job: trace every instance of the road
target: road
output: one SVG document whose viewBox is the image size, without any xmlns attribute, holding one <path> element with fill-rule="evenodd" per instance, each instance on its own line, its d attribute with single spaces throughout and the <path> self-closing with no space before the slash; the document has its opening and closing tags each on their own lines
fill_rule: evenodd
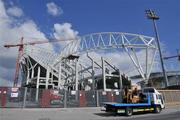
<svg viewBox="0 0 180 120">
<path fill-rule="evenodd" d="M 111 114 L 110 114 L 100 111 L 100 108 L 44 108 L 46 109 L 39 108 L 19 109 L 9 109 L 11 108 L 0 109 L 0 120 L 179 120 L 180 118 L 180 106 L 175 106 L 173 107 L 169 107 L 164 110 L 159 114 L 155 114 L 151 113 L 134 115 L 130 117 L 122 116 L 114 116 Z"/>
</svg>

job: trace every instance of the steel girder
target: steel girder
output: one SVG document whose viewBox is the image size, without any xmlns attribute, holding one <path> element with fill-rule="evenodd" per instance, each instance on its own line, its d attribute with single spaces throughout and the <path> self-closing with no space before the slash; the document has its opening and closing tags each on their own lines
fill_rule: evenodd
<svg viewBox="0 0 180 120">
<path fill-rule="evenodd" d="M 114 32 L 104 32 L 102 33 L 95 33 L 87 35 L 84 36 L 80 38 L 80 37 L 75 40 L 71 42 L 66 46 L 64 48 L 59 55 L 59 56 L 54 62 L 54 64 L 57 64 L 60 59 L 62 59 L 62 57 L 66 57 L 72 54 L 85 52 L 89 51 L 93 51 L 97 49 L 103 49 L 122 48 L 140 48 L 144 49 L 148 47 L 148 48 L 152 49 L 156 49 L 156 45 L 155 40 L 153 37 L 150 37 L 142 35 L 128 33 Z"/>
<path fill-rule="evenodd" d="M 121 48 L 126 52 L 137 70 L 142 77 L 143 79 L 147 81 L 150 75 L 153 65 L 155 57 L 157 52 L 157 48 L 155 40 L 153 37 L 150 37 L 142 35 L 128 33 L 116 32 L 105 32 L 101 33 L 95 33 L 83 36 L 83 37 L 76 39 L 78 40 L 73 41 L 66 46 L 61 52 L 58 57 L 54 60 L 53 64 L 56 66 L 62 58 L 66 57 L 72 54 L 80 54 L 100 49 L 116 49 Z M 137 55 L 137 49 L 145 50 L 146 51 L 145 58 L 145 68 L 143 71 L 142 65 L 143 66 Z M 150 51 L 151 53 L 152 51 L 151 58 L 149 56 Z"/>
</svg>

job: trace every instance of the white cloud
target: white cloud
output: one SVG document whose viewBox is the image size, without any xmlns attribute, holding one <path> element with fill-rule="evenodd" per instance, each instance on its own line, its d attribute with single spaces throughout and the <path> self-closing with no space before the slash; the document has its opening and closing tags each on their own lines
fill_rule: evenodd
<svg viewBox="0 0 180 120">
<path fill-rule="evenodd" d="M 29 38 L 41 38 L 45 39 L 46 38 L 44 33 L 41 32 L 38 28 L 38 27 L 33 20 L 30 20 L 30 19 L 20 23 L 21 22 L 17 23 L 18 22 L 17 17 L 21 14 L 6 14 L 8 13 L 7 11 L 12 9 L 10 8 L 9 7 L 6 11 L 4 4 L 2 0 L 0 0 L 0 29 L 0 53 L 0 76 L 0 86 L 5 84 L 9 85 L 10 82 L 8 82 L 13 80 L 13 76 L 15 71 L 15 62 L 17 55 L 18 48 L 9 48 L 9 49 L 2 47 L 6 44 L 15 44 L 20 42 L 20 38 L 22 37 Z M 45 48 L 48 49 L 53 50 L 53 46 L 50 44 L 45 44 L 43 45 L 39 45 L 38 47 L 40 46 Z M 28 39 L 28 41 L 37 41 L 34 39 Z M 23 41 L 27 42 L 27 38 Z M 12 81 L 11 83 L 12 86 Z M 14 18 L 15 17 L 17 18 Z"/>
<path fill-rule="evenodd" d="M 12 7 L 7 9 L 7 14 L 15 17 L 21 17 L 23 15 L 23 11 L 18 7 Z"/>
<path fill-rule="evenodd" d="M 68 40 L 76 39 L 78 36 L 78 32 L 72 29 L 72 25 L 70 23 L 66 23 L 60 24 L 56 23 L 55 25 L 54 23 L 54 31 L 53 36 L 57 39 L 62 39 L 67 40 L 67 41 L 63 42 L 60 43 L 61 49 L 63 47 L 71 41 L 68 41 Z"/>
<path fill-rule="evenodd" d="M 54 31 L 55 31 L 54 35 L 56 39 L 69 39 L 76 38 L 78 34 L 78 32 L 73 30 L 72 27 L 73 26 L 69 23 L 65 23 L 61 24 L 54 24 Z"/>
<path fill-rule="evenodd" d="M 64 11 L 60 8 L 62 7 L 60 7 L 53 2 L 48 3 L 46 4 L 47 8 L 47 12 L 51 15 L 54 16 L 58 16 L 62 14 L 63 12 Z"/>
</svg>

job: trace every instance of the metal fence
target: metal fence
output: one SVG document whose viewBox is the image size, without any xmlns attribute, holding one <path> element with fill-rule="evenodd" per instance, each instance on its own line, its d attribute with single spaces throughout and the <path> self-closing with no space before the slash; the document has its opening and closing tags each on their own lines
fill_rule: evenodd
<svg viewBox="0 0 180 120">
<path fill-rule="evenodd" d="M 37 89 L 33 88 L 26 88 L 28 89 L 22 88 L 15 89 L 13 88 L 9 88 L 3 87 L 5 88 L 0 88 L 0 107 L 9 107 L 24 108 L 22 107 L 30 108 L 49 107 L 49 108 L 58 107 L 56 108 L 71 107 L 92 107 L 101 106 L 103 102 L 122 102 L 122 92 L 120 91 L 100 91 L 102 90 L 94 91 L 67 91 L 63 90 L 43 89 L 38 89 L 38 95 L 35 93 L 37 93 Z M 25 91 L 27 90 L 27 92 L 25 95 Z"/>
<path fill-rule="evenodd" d="M 27 88 L 29 89 L 21 88 L 12 88 L 2 87 L 4 88 L 0 88 L 0 107 L 22 108 L 24 107 L 29 108 L 39 108 L 43 107 L 43 108 L 47 107 L 50 108 L 57 107 L 55 108 L 72 107 L 93 107 L 100 106 L 105 102 L 122 102 L 122 92 L 120 91 L 100 91 L 102 90 L 94 91 L 69 91 L 61 90 L 43 89 Z M 180 90 L 158 90 L 163 94 L 166 103 L 180 103 Z M 28 92 L 25 94 L 26 89 Z M 37 93 L 38 90 L 38 95 Z"/>
</svg>

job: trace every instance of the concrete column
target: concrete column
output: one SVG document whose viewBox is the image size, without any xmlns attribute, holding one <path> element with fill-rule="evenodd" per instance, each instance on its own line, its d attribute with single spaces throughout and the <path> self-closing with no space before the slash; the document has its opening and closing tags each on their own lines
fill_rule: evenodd
<svg viewBox="0 0 180 120">
<path fill-rule="evenodd" d="M 51 85 L 53 82 L 53 78 L 54 72 L 51 68 L 50 74 L 51 73 L 50 79 L 51 81 Z"/>
<path fill-rule="evenodd" d="M 26 85 L 29 83 L 29 69 L 27 72 Z"/>
<path fill-rule="evenodd" d="M 78 88 L 78 60 L 77 58 L 75 65 L 76 63 L 75 70 L 75 89 L 77 92 Z"/>
<path fill-rule="evenodd" d="M 36 102 L 38 102 L 38 98 L 39 90 L 39 84 L 40 76 L 40 72 L 41 70 L 39 65 L 38 70 L 37 78 L 36 89 L 36 100 L 35 98 Z"/>
<path fill-rule="evenodd" d="M 106 91 L 106 79 L 105 66 L 104 59 L 105 58 L 101 57 L 102 63 L 102 71 L 103 83 L 103 90 Z"/>
<path fill-rule="evenodd" d="M 49 79 L 49 67 L 47 67 L 46 76 L 46 89 L 48 89 Z"/>
<path fill-rule="evenodd" d="M 59 63 L 59 69 L 58 82 L 58 91 L 60 89 L 61 81 L 61 71 L 62 73 L 61 68 L 61 60 Z"/>
<path fill-rule="evenodd" d="M 34 78 L 34 67 L 32 67 L 31 79 Z"/>
</svg>

